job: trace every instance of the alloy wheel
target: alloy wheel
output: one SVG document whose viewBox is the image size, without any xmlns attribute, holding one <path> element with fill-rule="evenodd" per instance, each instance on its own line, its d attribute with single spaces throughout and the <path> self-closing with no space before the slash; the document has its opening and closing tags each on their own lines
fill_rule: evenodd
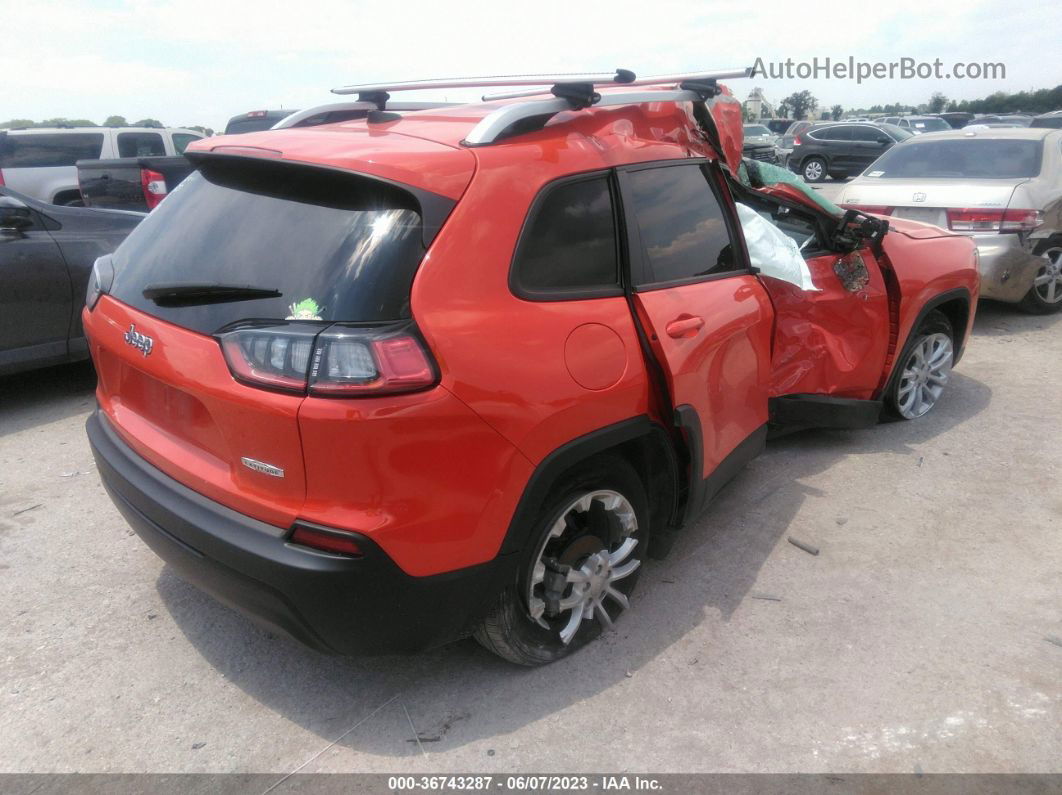
<svg viewBox="0 0 1062 795">
<path fill-rule="evenodd" d="M 573 500 L 558 516 L 537 552 L 526 594 L 530 617 L 543 628 L 557 632 L 563 644 L 568 645 L 587 622 L 596 621 L 606 628 L 611 628 L 614 620 L 629 604 L 622 582 L 640 566 L 641 561 L 633 555 L 639 539 L 632 537 L 638 528 L 637 515 L 631 503 L 620 493 L 610 490 L 600 490 L 584 494 Z"/>
<path fill-rule="evenodd" d="M 824 166 L 819 160 L 810 160 L 804 167 L 804 176 L 807 181 L 817 181 L 823 178 L 824 171 Z"/>
<path fill-rule="evenodd" d="M 1038 296 L 1044 303 L 1052 305 L 1062 302 L 1062 246 L 1056 246 L 1043 251 L 1042 256 L 1045 261 L 1044 266 L 1039 271 L 1034 281 L 1034 288 Z"/>
<path fill-rule="evenodd" d="M 922 337 L 910 354 L 902 372 L 897 395 L 897 410 L 907 420 L 925 415 L 938 401 L 949 378 L 953 360 L 953 346 L 951 338 L 948 334 L 938 332 Z"/>
</svg>

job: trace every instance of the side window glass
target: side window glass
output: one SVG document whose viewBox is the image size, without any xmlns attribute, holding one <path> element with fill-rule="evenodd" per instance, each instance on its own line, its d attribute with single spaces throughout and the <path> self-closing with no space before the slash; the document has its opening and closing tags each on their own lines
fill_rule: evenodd
<svg viewBox="0 0 1062 795">
<path fill-rule="evenodd" d="M 636 171 L 629 173 L 630 198 L 636 218 L 647 266 L 646 283 L 663 283 L 729 272 L 739 268 L 724 213 L 704 171 L 696 164 Z"/>
<path fill-rule="evenodd" d="M 599 289 L 618 288 L 619 284 L 616 230 L 612 199 L 607 177 L 600 177 L 565 183 L 547 189 L 547 193 L 532 206 L 531 215 L 524 229 L 516 251 L 513 270 L 514 286 L 520 292 L 535 294 L 559 294 Z"/>
<path fill-rule="evenodd" d="M 192 142 L 200 139 L 201 137 L 185 133 L 173 133 L 172 138 L 173 144 L 176 154 L 183 154 L 188 145 Z"/>
<path fill-rule="evenodd" d="M 154 156 L 164 156 L 166 152 L 161 134 L 157 133 L 126 132 L 118 134 L 118 154 L 119 158 Z"/>
<path fill-rule="evenodd" d="M 875 142 L 881 137 L 887 135 L 882 129 L 866 126 L 854 126 L 852 133 L 853 140 L 865 142 Z"/>
</svg>

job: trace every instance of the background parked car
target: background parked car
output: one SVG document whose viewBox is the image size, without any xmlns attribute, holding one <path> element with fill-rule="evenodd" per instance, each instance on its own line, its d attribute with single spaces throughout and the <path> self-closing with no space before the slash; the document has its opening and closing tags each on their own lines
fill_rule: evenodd
<svg viewBox="0 0 1062 795">
<path fill-rule="evenodd" d="M 1032 128 L 1050 128 L 1057 129 L 1062 128 L 1062 110 L 1057 110 L 1034 117 L 1030 125 Z"/>
<path fill-rule="evenodd" d="M 835 179 L 842 179 L 860 173 L 893 145 L 911 136 L 911 132 L 889 125 L 839 122 L 815 127 L 795 136 L 792 150 L 788 159 L 789 168 L 802 176 L 808 182 L 818 182 L 826 179 L 827 175 Z"/>
<path fill-rule="evenodd" d="M 969 124 L 992 124 L 996 123 L 1011 124 L 1023 127 L 1027 127 L 1031 126 L 1033 120 L 1032 116 L 1024 114 L 989 114 L 975 117 Z"/>
<path fill-rule="evenodd" d="M 744 124 L 743 129 L 744 140 L 743 145 L 743 156 L 766 162 L 774 163 L 778 161 L 777 149 L 778 137 L 762 124 Z"/>
<path fill-rule="evenodd" d="M 890 151 L 842 191 L 838 201 L 845 206 L 920 221 L 972 236 L 979 250 L 982 297 L 1020 304 L 1023 309 L 1037 314 L 1062 310 L 1062 130 L 1034 128 L 975 131 L 969 128 L 912 139 Z"/>
<path fill-rule="evenodd" d="M 929 132 L 947 131 L 953 129 L 952 125 L 947 121 L 937 116 L 890 116 L 878 120 L 878 125 L 892 125 L 917 135 Z"/>
<path fill-rule="evenodd" d="M 795 137 L 818 123 L 805 120 L 793 121 L 781 137 L 777 149 L 779 161 L 782 165 L 786 165 L 794 143 Z"/>
<path fill-rule="evenodd" d="M 88 350 L 81 323 L 81 314 L 89 275 L 96 258 L 114 250 L 142 218 L 142 214 L 48 205 L 6 188 L 0 188 L 0 374 L 87 358 Z"/>
<path fill-rule="evenodd" d="M 182 153 L 188 144 L 203 137 L 200 132 L 184 129 L 86 127 L 82 128 L 37 128 L 0 131 L 0 185 L 6 185 L 25 195 L 53 204 L 78 206 L 83 203 L 77 180 L 76 164 L 78 160 L 173 155 Z"/>
<path fill-rule="evenodd" d="M 794 121 L 790 119 L 761 119 L 760 123 L 764 124 L 773 133 L 779 136 L 783 135 Z"/>
<path fill-rule="evenodd" d="M 974 118 L 974 114 L 966 112 L 945 112 L 938 115 L 945 121 L 954 129 L 961 129 Z"/>
</svg>

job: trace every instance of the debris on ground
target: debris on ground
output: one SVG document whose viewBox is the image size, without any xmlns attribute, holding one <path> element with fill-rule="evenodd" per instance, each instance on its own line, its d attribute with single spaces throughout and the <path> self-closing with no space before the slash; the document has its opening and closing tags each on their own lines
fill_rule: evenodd
<svg viewBox="0 0 1062 795">
<path fill-rule="evenodd" d="M 22 509 L 16 511 L 12 513 L 12 516 L 17 516 L 30 511 L 34 510 L 43 506 L 43 504 L 35 504 L 35 505 Z"/>
<path fill-rule="evenodd" d="M 763 593 L 754 593 L 749 596 L 753 599 L 781 602 L 782 598 L 774 595 Z"/>
<path fill-rule="evenodd" d="M 820 551 L 818 547 L 813 546 L 797 539 L 789 535 L 788 539 L 789 543 L 806 552 L 814 556 L 818 556 Z"/>
</svg>

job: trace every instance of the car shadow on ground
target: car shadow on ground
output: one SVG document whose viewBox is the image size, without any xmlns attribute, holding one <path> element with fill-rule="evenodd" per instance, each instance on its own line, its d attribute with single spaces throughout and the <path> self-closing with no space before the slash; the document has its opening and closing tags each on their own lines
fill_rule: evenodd
<svg viewBox="0 0 1062 795">
<path fill-rule="evenodd" d="M 986 385 L 958 371 L 946 398 L 930 416 L 918 421 L 885 423 L 864 431 L 803 432 L 772 441 L 765 452 L 728 485 L 699 520 L 683 532 L 668 560 L 648 562 L 630 609 L 617 628 L 573 656 L 545 668 L 524 670 L 495 658 L 469 639 L 417 656 L 345 659 L 323 656 L 286 639 L 273 636 L 184 583 L 166 567 L 155 584 L 166 607 L 190 643 L 223 676 L 267 708 L 279 714 L 341 748 L 387 756 L 407 756 L 418 751 L 410 726 L 413 722 L 432 752 L 454 749 L 475 741 L 504 735 L 619 685 L 702 623 L 713 611 L 726 622 L 749 596 L 762 566 L 782 539 L 806 499 L 821 492 L 801 482 L 851 455 L 914 454 L 913 448 L 973 418 L 988 406 L 992 393 Z M 381 712 L 356 731 L 343 733 L 382 706 Z"/>
<path fill-rule="evenodd" d="M 1015 305 L 986 300 L 979 302 L 973 331 L 975 335 L 998 336 L 1010 336 L 1021 332 L 1037 331 L 1054 327 L 1062 320 L 1062 312 L 1044 315 L 1029 314 L 1018 309 Z"/>
<path fill-rule="evenodd" d="M 96 382 L 96 374 L 90 362 L 86 361 L 0 377 L 0 436 L 11 434 L 64 419 L 91 410 Z"/>
</svg>

